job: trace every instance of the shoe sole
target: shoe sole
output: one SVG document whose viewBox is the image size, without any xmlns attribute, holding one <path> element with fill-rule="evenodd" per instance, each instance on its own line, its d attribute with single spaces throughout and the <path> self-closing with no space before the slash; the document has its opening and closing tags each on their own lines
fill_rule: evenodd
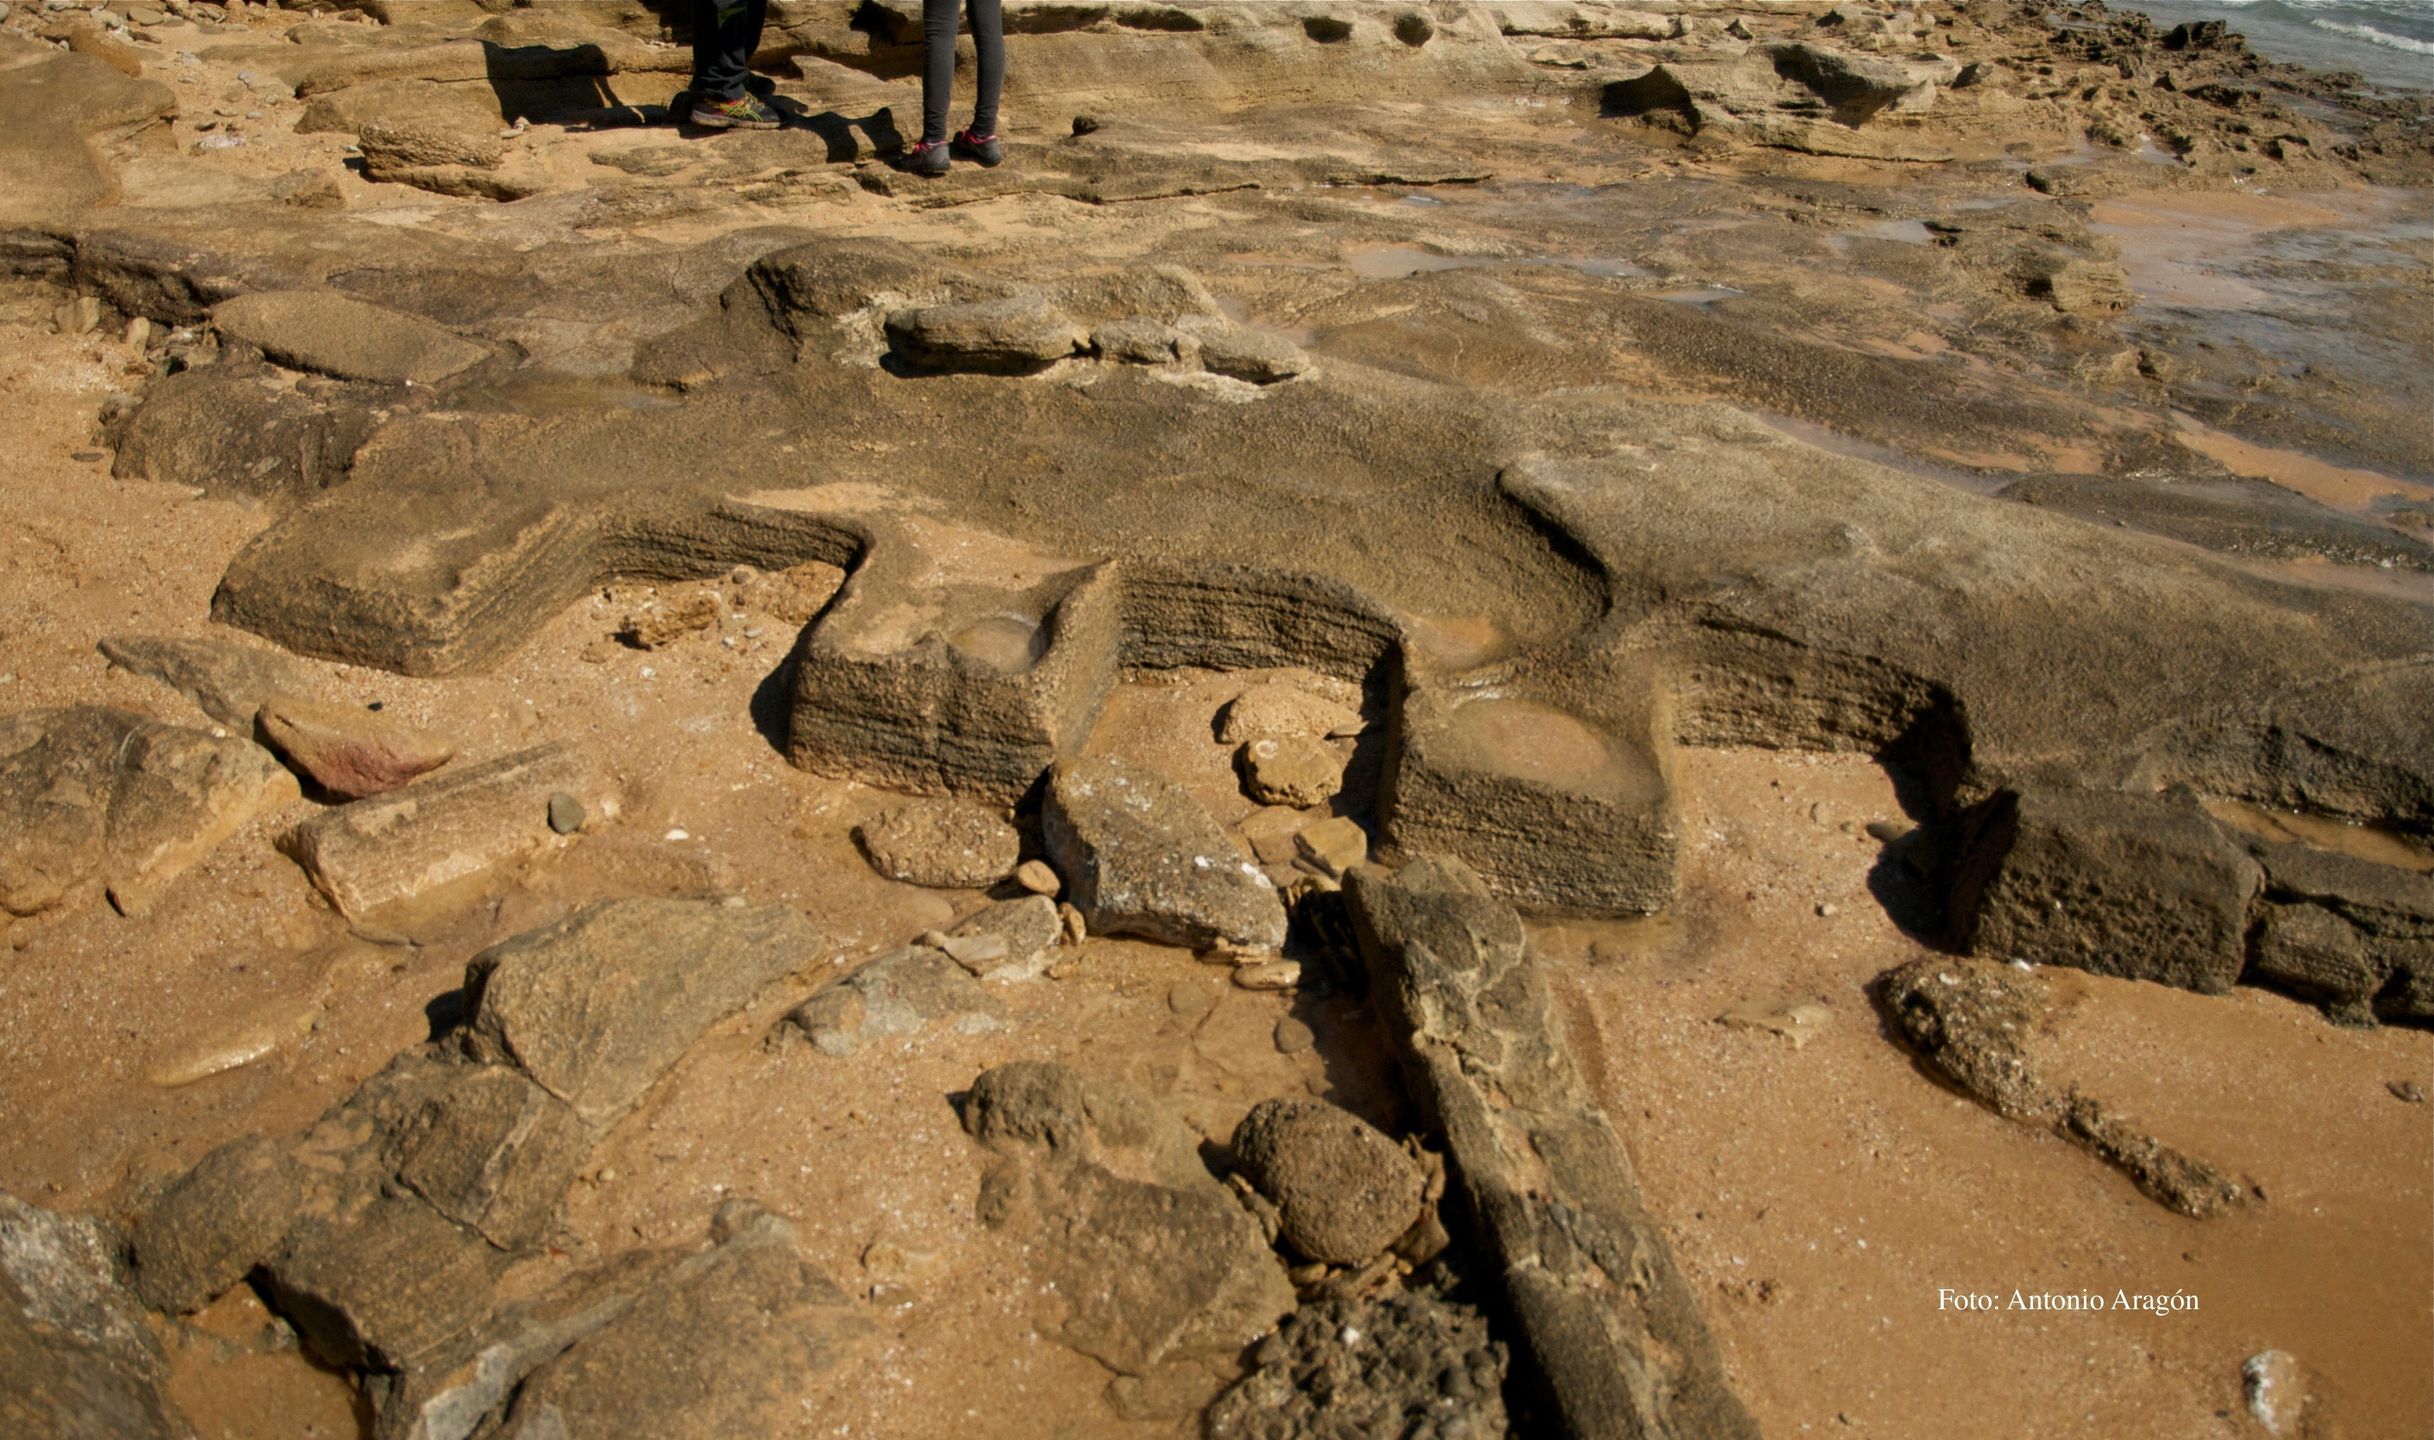
<svg viewBox="0 0 2434 1440">
<path fill-rule="evenodd" d="M 690 122 L 695 125 L 709 128 L 724 129 L 773 130 L 784 127 L 782 120 L 753 120 L 739 119 L 703 110 L 695 110 L 689 116 Z"/>
</svg>

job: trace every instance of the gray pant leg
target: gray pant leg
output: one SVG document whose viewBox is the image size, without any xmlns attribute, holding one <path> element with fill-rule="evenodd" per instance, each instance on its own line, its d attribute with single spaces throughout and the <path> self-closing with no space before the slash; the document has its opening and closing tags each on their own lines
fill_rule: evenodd
<svg viewBox="0 0 2434 1440">
<path fill-rule="evenodd" d="M 1005 63 L 1001 0 L 966 0 L 977 51 L 977 93 L 972 130 L 977 135 L 988 136 L 996 134 Z"/>
<path fill-rule="evenodd" d="M 973 131 L 984 136 L 995 133 L 1005 64 L 1001 0 L 924 0 L 923 140 L 940 142 L 947 138 L 952 98 L 955 38 L 961 11 L 969 8 L 978 63 L 977 92 Z"/>
</svg>

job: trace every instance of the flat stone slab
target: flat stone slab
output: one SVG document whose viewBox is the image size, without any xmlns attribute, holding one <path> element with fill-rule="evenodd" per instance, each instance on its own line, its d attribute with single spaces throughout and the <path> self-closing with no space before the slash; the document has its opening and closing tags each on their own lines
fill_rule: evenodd
<svg viewBox="0 0 2434 1440">
<path fill-rule="evenodd" d="M 249 819 L 298 797 L 295 781 L 262 749 L 250 741 L 162 723 L 127 711 L 85 706 L 0 716 L 0 910 L 19 916 L 38 914 L 98 889 L 123 913 L 143 909 L 159 891 Z"/>
<path fill-rule="evenodd" d="M 211 319 L 223 335 L 253 346 L 281 365 L 340 378 L 388 384 L 436 384 L 485 360 L 489 351 L 423 318 L 329 291 L 268 291 L 241 295 L 212 307 Z"/>
<path fill-rule="evenodd" d="M 478 955 L 467 967 L 472 1009 L 467 1042 L 470 1052 L 487 1060 L 511 1062 L 589 1121 L 599 1124 L 622 1113 L 691 1045 L 705 1026 L 741 1006 L 765 984 L 820 957 L 821 940 L 801 915 L 783 906 L 731 907 L 713 902 L 627 899 L 590 906 L 556 925 L 509 940 Z"/>
<path fill-rule="evenodd" d="M 1051 773 L 1043 823 L 1048 853 L 1093 934 L 1130 934 L 1194 948 L 1278 949 L 1285 939 L 1286 911 L 1273 883 L 1241 853 L 1209 813 L 1176 782 L 1148 768 L 1102 757 L 1061 761 Z"/>
</svg>

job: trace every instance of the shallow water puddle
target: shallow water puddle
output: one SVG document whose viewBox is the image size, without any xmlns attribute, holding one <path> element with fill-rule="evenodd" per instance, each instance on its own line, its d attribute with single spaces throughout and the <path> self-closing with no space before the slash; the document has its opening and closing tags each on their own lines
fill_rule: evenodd
<svg viewBox="0 0 2434 1440">
<path fill-rule="evenodd" d="M 2392 501 L 2434 500 L 2434 486 L 2398 479 L 2378 472 L 2336 465 L 2304 454 L 2254 444 L 2212 428 L 2186 414 L 2174 414 L 2175 438 L 2184 446 L 2218 462 L 2237 475 L 2269 481 L 2331 507 L 2368 518 L 2379 518 Z"/>
<path fill-rule="evenodd" d="M 2267 840 L 2291 843 L 2422 874 L 2434 874 L 2434 849 L 2422 841 L 2373 826 L 2349 823 L 2308 814 L 2267 808 L 2236 801 L 2208 799 L 2202 803 L 2210 815 L 2230 828 Z"/>
</svg>

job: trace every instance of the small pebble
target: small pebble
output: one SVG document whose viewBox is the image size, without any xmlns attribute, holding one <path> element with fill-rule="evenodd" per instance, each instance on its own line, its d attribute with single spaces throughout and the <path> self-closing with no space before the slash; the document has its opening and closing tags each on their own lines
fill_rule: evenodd
<svg viewBox="0 0 2434 1440">
<path fill-rule="evenodd" d="M 673 842 L 687 841 L 691 838 L 688 831 L 682 828 L 672 828 L 666 832 L 664 839 Z"/>
<path fill-rule="evenodd" d="M 1022 862 L 1015 871 L 1015 879 L 1026 890 L 1032 893 L 1054 897 L 1061 887 L 1061 881 L 1053 867 L 1041 860 L 1033 859 Z"/>
<path fill-rule="evenodd" d="M 75 452 L 69 457 L 74 461 L 80 463 L 89 463 L 98 462 L 106 458 L 104 452 L 88 450 Z"/>
<path fill-rule="evenodd" d="M 2403 1079 L 2387 1082 L 2387 1090 L 2397 1099 L 2405 1103 L 2422 1104 L 2426 1102 L 2426 1092 L 2416 1081 Z"/>
<path fill-rule="evenodd" d="M 553 832 L 560 835 L 569 835 L 581 830 L 587 818 L 585 808 L 577 798 L 569 793 L 561 791 L 552 794 L 547 803 L 548 824 Z"/>
<path fill-rule="evenodd" d="M 1306 1052 L 1315 1047 L 1315 1033 L 1306 1022 L 1289 1015 L 1280 1019 L 1274 1028 L 1273 1039 L 1275 1047 L 1280 1054 L 1293 1055 Z"/>
<path fill-rule="evenodd" d="M 1300 983 L 1302 968 L 1299 962 L 1283 960 L 1268 960 L 1239 965 L 1232 970 L 1232 981 L 1240 988 L 1257 991 L 1281 991 L 1294 989 Z"/>
</svg>

